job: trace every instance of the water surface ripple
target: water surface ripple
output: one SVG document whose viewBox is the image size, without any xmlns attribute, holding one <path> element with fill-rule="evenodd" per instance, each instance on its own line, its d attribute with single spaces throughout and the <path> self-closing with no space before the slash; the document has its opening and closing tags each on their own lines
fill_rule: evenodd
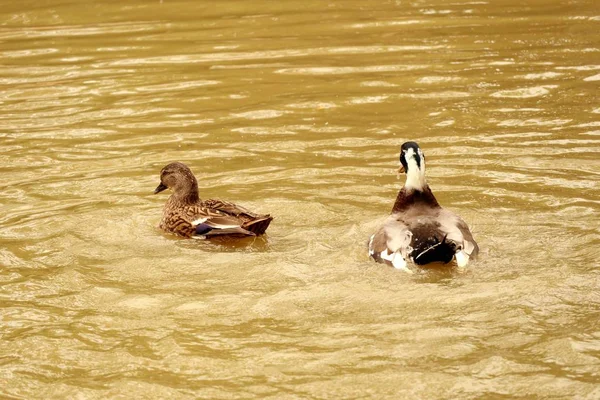
<svg viewBox="0 0 600 400">
<path fill-rule="evenodd" d="M 485 398 L 600 399 L 600 249 L 600 92 L 600 11 L 595 1 L 347 1 L 319 2 L 218 1 L 37 2 L 11 0 L 0 9 L 0 169 L 3 178 L 0 198 L 0 397 L 9 399 L 56 398 L 216 399 L 283 398 L 305 399 L 376 398 L 476 399 Z M 482 248 L 481 258 L 464 273 L 448 270 L 423 270 L 411 277 L 367 260 L 366 239 L 389 211 L 401 182 L 395 176 L 399 146 L 405 140 L 418 140 L 427 155 L 428 179 L 440 202 L 466 218 Z M 161 167 L 173 159 L 188 163 L 197 176 L 203 197 L 221 197 L 276 216 L 267 237 L 230 244 L 179 240 L 156 229 L 166 196 L 153 194 Z"/>
</svg>

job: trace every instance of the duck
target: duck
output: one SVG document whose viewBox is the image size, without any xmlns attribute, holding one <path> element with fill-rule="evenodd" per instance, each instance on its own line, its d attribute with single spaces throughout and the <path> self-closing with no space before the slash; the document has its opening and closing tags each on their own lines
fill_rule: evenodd
<svg viewBox="0 0 600 400">
<path fill-rule="evenodd" d="M 258 214 L 234 203 L 216 199 L 202 200 L 199 195 L 197 179 L 188 166 L 180 162 L 172 162 L 161 169 L 160 176 L 160 183 L 153 192 L 157 194 L 171 188 L 172 192 L 163 209 L 163 214 L 159 227 L 163 230 L 186 238 L 205 239 L 228 236 L 243 237 L 263 235 L 273 219 L 269 214 Z"/>
<path fill-rule="evenodd" d="M 402 144 L 399 157 L 401 166 L 398 172 L 406 174 L 406 179 L 396 198 L 391 213 L 369 239 L 369 256 L 377 262 L 387 264 L 409 273 L 414 273 L 408 266 L 408 260 L 419 266 L 433 263 L 449 263 L 454 259 L 459 268 L 466 267 L 470 259 L 474 259 L 479 252 L 479 248 L 468 226 L 461 217 L 453 212 L 441 207 L 428 184 L 425 175 L 425 156 L 417 143 L 411 140 Z"/>
</svg>

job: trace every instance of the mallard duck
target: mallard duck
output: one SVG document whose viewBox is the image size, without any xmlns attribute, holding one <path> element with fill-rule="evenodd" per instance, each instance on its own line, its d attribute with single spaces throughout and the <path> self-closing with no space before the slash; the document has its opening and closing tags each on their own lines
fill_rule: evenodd
<svg viewBox="0 0 600 400">
<path fill-rule="evenodd" d="M 174 162 L 165 166 L 160 172 L 160 183 L 153 193 L 157 194 L 167 189 L 173 189 L 172 193 L 165 205 L 162 219 L 159 226 L 163 230 L 175 233 L 181 236 L 205 239 L 217 236 L 229 235 L 238 236 L 257 236 L 265 232 L 273 218 L 267 214 L 257 214 L 233 203 L 220 200 L 210 199 L 202 201 L 199 196 L 197 180 L 188 166 L 180 162 Z"/>
<path fill-rule="evenodd" d="M 408 272 L 412 272 L 407 266 L 407 259 L 418 265 L 423 265 L 435 262 L 449 263 L 454 258 L 459 267 L 463 267 L 478 254 L 479 249 L 467 225 L 458 215 L 441 207 L 432 192 L 425 178 L 425 156 L 416 142 L 406 142 L 401 146 L 400 159 L 401 166 L 398 172 L 406 174 L 406 182 L 398 194 L 390 215 L 371 237 L 369 243 L 369 254 L 375 261 L 387 264 Z"/>
</svg>

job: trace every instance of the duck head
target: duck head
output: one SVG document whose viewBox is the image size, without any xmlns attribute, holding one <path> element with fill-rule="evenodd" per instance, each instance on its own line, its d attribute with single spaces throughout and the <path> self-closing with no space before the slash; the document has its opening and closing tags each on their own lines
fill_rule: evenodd
<svg viewBox="0 0 600 400">
<path fill-rule="evenodd" d="M 198 190 L 197 181 L 192 172 L 186 165 L 180 162 L 174 162 L 167 165 L 161 170 L 160 177 L 160 183 L 154 191 L 154 195 L 168 189 L 172 189 L 175 195 L 181 195 L 186 196 L 194 193 L 197 197 Z"/>
<path fill-rule="evenodd" d="M 399 171 L 406 173 L 406 180 L 405 187 L 408 189 L 412 189 L 421 191 L 426 187 L 425 172 L 425 157 L 422 151 L 416 142 L 405 142 L 401 147 L 400 155 L 399 159 L 401 164 Z"/>
</svg>

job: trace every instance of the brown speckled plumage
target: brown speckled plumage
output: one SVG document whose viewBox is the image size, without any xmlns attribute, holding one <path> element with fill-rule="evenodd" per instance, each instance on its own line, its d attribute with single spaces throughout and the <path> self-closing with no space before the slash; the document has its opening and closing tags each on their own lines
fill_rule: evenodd
<svg viewBox="0 0 600 400">
<path fill-rule="evenodd" d="M 184 163 L 174 162 L 164 167 L 161 171 L 160 177 L 161 181 L 160 185 L 155 189 L 156 194 L 168 188 L 173 190 L 173 194 L 168 198 L 163 211 L 163 216 L 159 226 L 163 230 L 187 237 L 199 236 L 208 237 L 228 235 L 241 236 L 253 236 L 263 234 L 266 230 L 273 218 L 267 214 L 257 214 L 233 203 L 215 199 L 201 200 L 198 193 L 197 181 L 192 172 Z"/>
</svg>

